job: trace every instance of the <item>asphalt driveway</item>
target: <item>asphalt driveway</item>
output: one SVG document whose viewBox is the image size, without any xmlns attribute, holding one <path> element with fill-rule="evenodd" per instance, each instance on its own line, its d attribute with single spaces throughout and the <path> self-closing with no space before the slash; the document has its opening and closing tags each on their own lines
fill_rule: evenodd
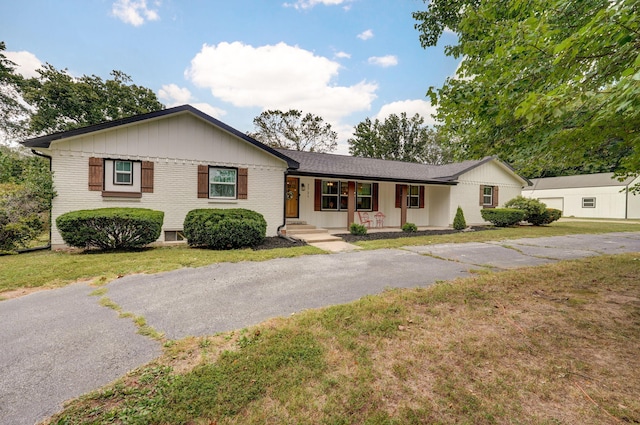
<svg viewBox="0 0 640 425">
<path fill-rule="evenodd" d="M 484 267 L 497 270 L 543 264 L 560 260 L 627 252 L 640 252 L 640 232 L 596 235 L 580 235 L 483 243 L 429 245 L 389 250 L 361 251 L 273 260 L 264 262 L 226 263 L 153 275 L 128 276 L 107 285 L 107 296 L 126 311 L 145 318 L 148 324 L 172 340 L 191 335 L 208 335 L 253 325 L 271 317 L 284 316 L 306 309 L 349 302 L 366 295 L 379 293 L 386 288 L 427 286 L 438 281 L 468 276 L 471 270 Z M 33 424 L 48 417 L 62 408 L 64 401 L 100 387 L 161 354 L 161 343 L 139 335 L 130 319 L 120 319 L 115 311 L 99 305 L 99 298 L 89 295 L 94 289 L 85 284 L 77 284 L 56 290 L 39 292 L 21 298 L 0 302 L 0 424 Z"/>
</svg>

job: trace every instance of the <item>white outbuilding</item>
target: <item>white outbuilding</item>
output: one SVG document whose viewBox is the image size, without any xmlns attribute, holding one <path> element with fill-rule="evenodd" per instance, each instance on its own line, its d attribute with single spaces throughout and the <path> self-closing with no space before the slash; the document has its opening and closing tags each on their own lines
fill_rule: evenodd
<svg viewBox="0 0 640 425">
<path fill-rule="evenodd" d="M 532 185 L 522 189 L 522 196 L 537 199 L 543 202 L 549 207 L 561 210 L 564 217 L 635 219 L 640 218 L 640 195 L 632 193 L 631 189 L 640 182 L 640 177 L 631 177 L 621 181 L 614 177 L 613 173 L 592 174 L 531 179 Z"/>
</svg>

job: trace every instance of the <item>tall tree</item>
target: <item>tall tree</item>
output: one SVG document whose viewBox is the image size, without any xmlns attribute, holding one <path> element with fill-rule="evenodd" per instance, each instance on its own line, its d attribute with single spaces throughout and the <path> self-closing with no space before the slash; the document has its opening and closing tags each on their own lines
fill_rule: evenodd
<svg viewBox="0 0 640 425">
<path fill-rule="evenodd" d="M 158 100 L 154 92 L 147 88 L 133 84 L 130 76 L 120 71 L 111 71 L 111 79 L 106 80 L 94 75 L 90 76 L 84 75 L 78 78 L 71 77 L 66 70 L 59 70 L 48 64 L 39 70 L 40 77 L 27 80 L 25 85 L 24 96 L 25 100 L 36 109 L 30 120 L 29 130 L 31 134 L 39 134 L 70 130 L 76 128 L 163 109 L 164 107 Z"/>
<path fill-rule="evenodd" d="M 456 154 L 461 159 L 482 157 L 487 154 L 498 154 L 529 177 L 561 173 L 616 171 L 621 175 L 637 175 L 640 171 L 640 7 L 637 0 L 528 0 L 440 0 L 430 2 L 426 11 L 414 13 L 423 47 L 434 46 L 447 28 L 458 34 L 458 44 L 446 47 L 446 54 L 463 59 L 456 76 L 448 79 L 441 88 L 430 88 L 429 95 L 436 106 L 444 135 L 457 137 Z"/>
<path fill-rule="evenodd" d="M 376 118 L 373 122 L 369 117 L 355 127 L 354 137 L 348 140 L 350 154 L 354 156 L 433 164 L 442 164 L 448 162 L 452 159 L 449 149 L 437 132 L 424 124 L 424 118 L 418 114 L 408 119 L 406 112 L 399 115 L 391 114 L 382 123 Z"/>
<path fill-rule="evenodd" d="M 331 125 L 318 116 L 308 113 L 304 117 L 302 111 L 293 109 L 286 112 L 278 110 L 268 110 L 263 112 L 253 120 L 255 131 L 250 136 L 271 147 L 303 151 L 317 152 L 321 153 L 334 151 L 337 146 L 337 133 L 331 129 Z"/>
<path fill-rule="evenodd" d="M 22 77 L 15 72 L 16 64 L 9 60 L 2 52 L 6 50 L 6 44 L 0 41 L 0 129 L 8 139 L 18 138 L 21 134 L 25 126 L 25 121 L 28 116 L 28 111 L 25 104 L 21 102 L 20 89 L 22 81 Z"/>
</svg>

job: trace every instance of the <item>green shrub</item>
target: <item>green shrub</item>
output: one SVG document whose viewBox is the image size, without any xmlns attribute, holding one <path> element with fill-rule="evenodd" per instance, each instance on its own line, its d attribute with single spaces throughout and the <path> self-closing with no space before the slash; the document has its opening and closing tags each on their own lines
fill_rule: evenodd
<svg viewBox="0 0 640 425">
<path fill-rule="evenodd" d="M 458 206 L 455 217 L 453 223 L 453 228 L 456 230 L 462 230 L 466 228 L 467 227 L 465 218 L 464 217 L 463 211 L 460 206 Z"/>
<path fill-rule="evenodd" d="M 495 208 L 491 209 L 481 209 L 481 215 L 484 220 L 490 222 L 498 227 L 502 227 L 513 226 L 522 221 L 525 215 L 524 211 L 519 209 L 503 208 Z"/>
<path fill-rule="evenodd" d="M 555 209 L 550 208 L 546 208 L 543 213 L 529 220 L 528 221 L 532 224 L 537 226 L 549 224 L 560 219 L 563 211 Z"/>
<path fill-rule="evenodd" d="M 73 211 L 59 216 L 56 220 L 57 227 L 65 243 L 71 246 L 82 248 L 96 248 L 104 250 L 111 249 L 130 249 L 142 247 L 157 240 L 161 234 L 164 212 L 138 208 L 104 208 L 102 209 Z"/>
<path fill-rule="evenodd" d="M 367 233 L 367 229 L 364 225 L 356 223 L 352 223 L 350 226 L 349 230 L 352 235 L 366 235 Z"/>
<path fill-rule="evenodd" d="M 261 214 L 251 210 L 235 208 L 237 209 L 198 209 L 190 211 L 185 218 L 183 230 L 189 245 L 195 247 L 203 247 L 221 250 L 255 246 L 265 241 L 267 222 Z"/>
<path fill-rule="evenodd" d="M 413 223 L 406 222 L 402 227 L 402 231 L 407 233 L 416 232 L 417 230 L 417 226 Z"/>
<path fill-rule="evenodd" d="M 32 240 L 39 236 L 45 229 L 47 223 L 48 210 L 44 213 L 39 204 L 39 200 L 25 186 L 11 183 L 0 183 L 0 252 L 5 253 L 14 253 L 21 248 L 26 248 Z"/>
<path fill-rule="evenodd" d="M 523 210 L 525 213 L 523 220 L 529 222 L 530 224 L 537 225 L 543 224 L 544 219 L 543 216 L 546 210 L 546 204 L 543 203 L 536 199 L 523 197 L 524 196 L 518 196 L 505 203 L 505 208 L 510 208 Z"/>
<path fill-rule="evenodd" d="M 12 222 L 5 211 L 0 210 L 0 253 L 16 253 L 18 249 L 26 247 L 28 241 L 34 238 L 44 227 L 42 220 L 35 214 L 20 218 L 16 221 Z"/>
</svg>

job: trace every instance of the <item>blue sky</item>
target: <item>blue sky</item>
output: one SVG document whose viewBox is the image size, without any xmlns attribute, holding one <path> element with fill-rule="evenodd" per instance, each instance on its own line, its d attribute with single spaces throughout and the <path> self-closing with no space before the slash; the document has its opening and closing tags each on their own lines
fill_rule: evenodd
<svg viewBox="0 0 640 425">
<path fill-rule="evenodd" d="M 152 89 L 166 106 L 173 106 L 188 103 L 244 132 L 253 131 L 253 118 L 268 109 L 297 109 L 323 117 L 339 134 L 339 153 L 347 153 L 346 140 L 352 135 L 354 126 L 368 117 L 384 119 L 390 113 L 419 113 L 427 118 L 434 111 L 425 95 L 430 86 L 441 86 L 446 77 L 453 75 L 458 62 L 443 55 L 443 46 L 455 42 L 454 34 L 445 34 L 441 47 L 421 49 L 411 12 L 427 8 L 422 0 L 53 0 L 3 1 L 0 5 L 0 39 L 6 43 L 6 56 L 18 64 L 25 75 L 33 75 L 36 68 L 46 62 L 59 69 L 66 68 L 74 76 L 94 74 L 106 79 L 112 69 L 120 70 L 130 75 L 135 83 Z"/>
</svg>

